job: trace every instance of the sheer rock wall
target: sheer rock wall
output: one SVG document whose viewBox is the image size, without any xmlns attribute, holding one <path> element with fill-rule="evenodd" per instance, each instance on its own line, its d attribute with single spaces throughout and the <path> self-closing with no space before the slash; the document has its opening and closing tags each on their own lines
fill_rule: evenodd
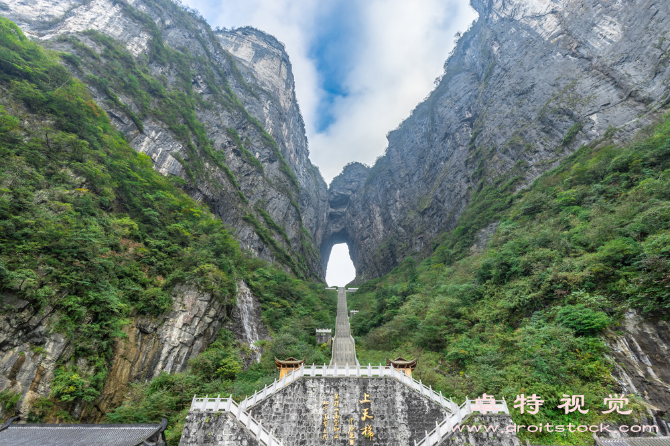
<svg viewBox="0 0 670 446">
<path fill-rule="evenodd" d="M 650 423 L 659 426 L 659 435 L 670 436 L 670 325 L 667 321 L 659 320 L 655 321 L 645 320 L 633 310 L 625 315 L 622 325 L 615 331 L 609 331 L 605 337 L 605 341 L 610 348 L 614 366 L 613 375 L 620 385 L 624 394 L 635 394 L 641 397 L 646 407 Z"/>
<path fill-rule="evenodd" d="M 28 5 L 19 0 L 8 0 L 2 14 L 17 23 L 26 34 L 55 49 L 76 54 L 78 50 L 58 37 L 74 35 L 104 57 L 103 49 L 84 34 L 87 29 L 96 30 L 121 42 L 135 58 L 149 60 L 150 75 L 164 79 L 169 88 L 179 84 L 179 67 L 172 63 L 161 64 L 151 59 L 152 38 L 150 26 L 139 19 L 134 11 L 145 13 L 154 21 L 166 46 L 205 59 L 207 63 L 218 66 L 223 74 L 214 73 L 216 88 L 222 92 L 229 85 L 246 112 L 234 107 L 224 107 L 212 100 L 214 92 L 200 63 L 192 65 L 192 88 L 208 105 L 195 101 L 197 119 L 203 124 L 213 149 L 222 153 L 248 203 L 244 202 L 226 174 L 211 163 L 205 166 L 207 179 L 200 177 L 188 182 L 186 190 L 194 198 L 207 202 L 214 213 L 230 227 L 243 248 L 263 259 L 288 266 L 274 247 L 268 245 L 245 216 L 250 214 L 273 235 L 278 245 L 300 265 L 302 257 L 302 274 L 316 278 L 324 278 L 318 248 L 326 221 L 327 187 L 316 167 L 311 165 L 303 121 L 295 94 L 292 67 L 283 45 L 273 37 L 251 27 L 213 33 L 205 21 L 168 1 L 136 0 L 93 0 L 88 2 L 65 0 L 36 0 Z M 183 141 L 151 113 L 143 119 L 144 131 L 140 131 L 127 114 L 111 103 L 107 94 L 89 83 L 97 101 L 107 112 L 115 125 L 124 132 L 133 148 L 150 156 L 156 169 L 165 175 L 176 175 L 188 180 L 186 172 L 178 160 L 190 161 Z M 228 129 L 235 129 L 249 151 L 263 166 L 262 174 L 249 162 L 231 137 Z M 259 211 L 259 206 L 285 231 L 288 240 L 272 229 Z M 115 91 L 121 101 L 137 113 L 138 107 L 133 98 L 125 96 L 122 91 Z M 272 148 L 252 119 L 256 119 L 277 143 L 277 151 Z M 87 82 L 86 75 L 93 74 L 94 68 L 84 67 L 83 71 L 72 69 L 72 74 Z M 278 153 L 284 158 L 296 182 L 283 169 Z"/>
<path fill-rule="evenodd" d="M 445 65 L 445 74 L 437 87 L 388 138 L 388 151 L 372 168 L 365 185 L 350 195 L 343 222 L 359 281 L 380 276 L 388 272 L 409 255 L 430 252 L 432 240 L 441 232 L 453 229 L 474 192 L 498 178 L 511 178 L 520 174 L 524 186 L 582 145 L 601 136 L 611 127 L 622 128 L 616 137 L 625 140 L 636 130 L 652 120 L 658 107 L 667 103 L 670 74 L 669 41 L 661 37 L 670 24 L 670 3 L 656 0 L 625 0 L 609 2 L 597 0 L 472 0 L 472 6 L 479 12 L 479 19 L 461 38 L 453 54 Z M 570 129 L 582 128 L 573 138 L 566 138 Z"/>
<path fill-rule="evenodd" d="M 122 403 L 130 383 L 146 382 L 163 372 L 174 373 L 184 371 L 189 361 L 207 348 L 223 325 L 227 324 L 243 343 L 246 339 L 245 328 L 240 315 L 241 308 L 229 308 L 209 294 L 200 292 L 195 287 L 177 286 L 173 291 L 174 304 L 171 312 L 158 318 L 134 317 L 124 329 L 127 338 L 117 339 L 109 372 L 101 395 L 94 404 L 75 408 L 73 415 L 82 419 L 100 421 L 106 412 L 110 411 Z M 49 396 L 55 369 L 59 363 L 69 363 L 74 352 L 72 342 L 53 330 L 58 318 L 49 307 L 42 313 L 33 313 L 28 302 L 11 296 L 3 296 L 3 313 L 0 317 L 0 390 L 7 390 L 21 394 L 20 411 L 22 419 L 26 419 L 36 399 Z M 251 322 L 263 337 L 267 337 L 267 331 L 260 320 L 260 312 L 253 310 L 260 307 L 260 301 L 252 295 L 253 307 L 250 312 Z M 91 367 L 81 360 L 76 364 L 85 371 Z M 246 285 L 242 281 L 238 286 L 240 292 L 248 292 Z"/>
</svg>

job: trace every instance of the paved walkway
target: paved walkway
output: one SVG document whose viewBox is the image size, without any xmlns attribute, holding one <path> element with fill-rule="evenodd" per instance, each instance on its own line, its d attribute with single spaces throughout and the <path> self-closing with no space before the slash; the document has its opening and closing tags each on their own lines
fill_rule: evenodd
<svg viewBox="0 0 670 446">
<path fill-rule="evenodd" d="M 346 291 L 344 287 L 338 287 L 338 303 L 335 336 L 333 340 L 332 357 L 330 365 L 346 366 L 344 365 L 356 366 L 358 363 L 356 356 L 354 340 L 351 334 L 347 308 Z"/>
</svg>

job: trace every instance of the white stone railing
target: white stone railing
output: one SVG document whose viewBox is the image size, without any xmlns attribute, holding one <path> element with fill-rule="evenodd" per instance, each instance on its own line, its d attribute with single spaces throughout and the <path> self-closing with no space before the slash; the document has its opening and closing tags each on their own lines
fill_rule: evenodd
<svg viewBox="0 0 670 446">
<path fill-rule="evenodd" d="M 262 442 L 267 446 L 283 446 L 283 442 L 274 437 L 273 433 L 262 426 L 260 422 L 256 420 L 233 401 L 232 395 L 227 398 L 220 398 L 220 394 L 217 398 L 197 398 L 194 396 L 191 406 L 190 411 L 209 412 L 229 412 L 235 416 L 248 430 L 254 437 Z"/>
<path fill-rule="evenodd" d="M 460 407 L 456 405 L 456 409 L 440 423 L 436 423 L 436 428 L 425 436 L 420 442 L 414 442 L 414 446 L 432 446 L 440 444 L 454 432 L 454 427 L 460 424 L 466 418 L 475 411 L 482 411 L 481 407 L 473 408 L 474 400 L 469 400 L 466 396 L 466 401 Z M 494 404 L 487 405 L 486 412 L 497 413 L 503 413 L 510 414 L 505 399 L 500 400 L 495 400 Z"/>
<path fill-rule="evenodd" d="M 379 365 L 375 366 L 359 366 L 339 366 L 315 365 L 304 366 L 289 373 L 282 378 L 275 381 L 270 385 L 248 397 L 239 404 L 240 410 L 244 411 L 269 397 L 298 379 L 304 377 L 387 377 L 396 379 L 407 386 L 440 405 L 450 413 L 455 413 L 459 406 L 451 400 L 444 397 L 441 392 L 435 392 L 431 386 L 425 386 L 420 380 L 418 381 L 408 376 L 403 372 L 392 367 Z M 199 402 L 197 407 L 192 404 L 191 411 L 202 407 L 202 398 L 193 400 Z M 208 408 L 214 399 L 209 399 Z"/>
<path fill-rule="evenodd" d="M 441 392 L 437 393 L 432 388 L 408 376 L 403 372 L 392 367 L 379 365 L 375 366 L 339 366 L 316 365 L 304 366 L 291 372 L 250 396 L 238 404 L 233 401 L 232 396 L 228 398 L 194 398 L 189 411 L 214 412 L 223 411 L 230 412 L 235 416 L 255 435 L 268 446 L 283 444 L 245 411 L 302 377 L 387 377 L 396 379 L 422 395 L 439 404 L 448 411 L 447 417 L 440 423 L 436 423 L 436 428 L 425 436 L 419 443 L 415 442 L 415 446 L 431 446 L 438 445 L 453 433 L 453 428 L 459 424 L 475 411 L 482 411 L 474 404 L 476 400 L 467 399 L 462 405 L 458 406 L 453 400 L 444 398 Z M 503 398 L 502 400 L 491 400 L 492 404 L 486 406 L 487 412 L 510 414 L 506 402 Z"/>
</svg>

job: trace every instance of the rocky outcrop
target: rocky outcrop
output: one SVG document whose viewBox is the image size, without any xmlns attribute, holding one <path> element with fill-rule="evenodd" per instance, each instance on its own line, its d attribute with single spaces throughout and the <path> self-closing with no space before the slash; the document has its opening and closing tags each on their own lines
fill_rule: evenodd
<svg viewBox="0 0 670 446">
<path fill-rule="evenodd" d="M 50 329 L 58 320 L 53 308 L 48 307 L 39 313 L 34 313 L 29 302 L 10 295 L 2 295 L 2 314 L 0 318 L 0 375 L 0 390 L 21 394 L 20 407 L 21 416 L 24 420 L 34 401 L 40 397 L 48 396 L 56 365 L 72 357 L 74 350 L 72 345 L 59 333 L 50 333 Z"/>
<path fill-rule="evenodd" d="M 655 109 L 668 102 L 669 56 L 670 41 L 662 37 L 670 22 L 670 4 L 656 0 L 628 0 L 616 2 L 593 0 L 472 0 L 480 18 L 461 38 L 454 52 L 445 65 L 445 73 L 438 86 L 388 138 L 388 150 L 372 168 L 365 185 L 350 197 L 344 224 L 359 281 L 383 275 L 409 255 L 430 251 L 432 242 L 439 233 L 452 229 L 474 193 L 484 186 L 519 175 L 524 186 L 581 145 L 600 137 L 611 127 L 620 128 L 616 138 L 624 139 L 653 118 Z"/>
<path fill-rule="evenodd" d="M 652 322 L 641 318 L 637 313 L 630 311 L 625 316 L 621 325 L 616 332 L 611 331 L 606 335 L 605 339 L 611 350 L 612 359 L 614 363 L 613 375 L 621 387 L 623 393 L 639 395 L 642 399 L 652 423 L 659 426 L 659 434 L 670 436 L 670 324 L 666 321 L 661 320 Z"/>
<path fill-rule="evenodd" d="M 270 339 L 269 332 L 265 326 L 261 323 L 262 318 L 261 305 L 260 301 L 251 291 L 243 281 L 238 284 L 237 304 L 231 313 L 230 319 L 225 325 L 234 335 L 237 341 L 249 346 L 249 354 L 244 358 L 245 366 L 249 366 L 253 362 L 260 362 L 262 350 L 257 344 L 258 341 Z"/>
<path fill-rule="evenodd" d="M 300 207 L 304 226 L 312 236 L 317 248 L 328 229 L 327 219 L 327 186 L 317 167 L 311 164 L 304 124 L 295 93 L 295 84 L 290 61 L 283 44 L 270 35 L 253 28 L 247 27 L 229 31 L 221 31 L 217 33 L 223 48 L 231 53 L 237 60 L 248 83 L 258 85 L 266 95 L 255 101 L 251 95 L 240 95 L 246 108 L 252 115 L 260 118 L 267 131 L 273 135 L 279 145 L 284 148 L 282 153 L 295 174 L 300 188 Z M 286 211 L 284 203 L 273 200 L 266 200 L 268 211 L 274 216 Z"/>
<path fill-rule="evenodd" d="M 476 234 L 474 240 L 474 244 L 470 247 L 469 254 L 478 254 L 484 251 L 489 240 L 494 235 L 496 230 L 499 225 L 499 222 L 494 222 L 483 228 Z"/>
<path fill-rule="evenodd" d="M 246 332 L 253 326 L 256 336 L 267 337 L 267 330 L 260 320 L 260 303 L 243 281 L 238 286 L 238 305 L 234 308 L 191 286 L 176 286 L 173 291 L 173 310 L 160 318 L 134 317 L 123 331 L 127 337 L 119 339 L 116 343 L 110 369 L 101 395 L 94 404 L 76 408 L 73 415 L 82 419 L 98 421 L 108 412 L 121 404 L 130 383 L 146 382 L 163 372 L 174 373 L 184 371 L 189 361 L 207 348 L 215 338 L 220 328 L 225 324 L 245 342 L 251 337 Z M 5 305 L 0 319 L 0 391 L 6 390 L 20 394 L 19 410 L 24 421 L 37 398 L 50 396 L 52 382 L 57 365 L 72 363 L 74 348 L 71 342 L 52 330 L 58 319 L 50 309 L 34 315 L 28 302 L 8 296 L 3 299 Z M 76 365 L 84 371 L 89 369 L 88 364 L 81 360 Z M 246 311 L 247 317 L 238 316 Z"/>
<path fill-rule="evenodd" d="M 211 295 L 199 292 L 195 288 L 184 286 L 176 286 L 173 292 L 173 310 L 163 317 L 158 319 L 139 317 L 123 329 L 128 338 L 117 341 L 109 373 L 101 396 L 85 415 L 85 418 L 101 419 L 105 413 L 120 405 L 129 388 L 127 384 L 148 381 L 163 372 L 176 373 L 184 370 L 189 360 L 204 350 L 215 338 L 227 317 L 225 306 Z"/>
<path fill-rule="evenodd" d="M 310 253 L 301 249 L 301 239 L 317 248 L 327 228 L 326 216 L 327 196 L 327 186 L 317 167 L 311 164 L 304 124 L 295 93 L 295 86 L 291 63 L 282 43 L 272 36 L 256 29 L 247 27 L 229 31 L 221 31 L 217 33 L 222 47 L 234 56 L 246 82 L 252 85 L 258 85 L 259 99 L 240 90 L 239 95 L 249 113 L 261 121 L 266 130 L 274 137 L 297 180 L 299 193 L 295 198 L 299 203 L 300 212 L 297 224 L 291 203 L 282 196 L 268 194 L 262 198 L 268 212 L 278 224 L 286 230 L 296 251 L 312 262 L 309 266 L 313 274 L 324 278 L 325 271 L 318 267 L 319 258 L 317 251 Z M 300 231 L 302 227 L 306 229 L 306 233 Z M 254 152 L 258 158 L 261 152 Z M 259 159 L 263 162 L 262 153 Z"/>
<path fill-rule="evenodd" d="M 94 0 L 82 3 L 68 0 L 39 0 L 26 4 L 19 0 L 8 0 L 2 14 L 13 20 L 30 36 L 55 49 L 79 55 L 84 64 L 70 69 L 73 74 L 89 84 L 97 101 L 107 112 L 115 125 L 125 133 L 132 147 L 148 155 L 160 173 L 183 177 L 187 182 L 185 188 L 190 195 L 209 204 L 212 211 L 228 225 L 244 249 L 263 259 L 279 264 L 297 273 L 316 278 L 324 278 L 318 248 L 326 223 L 327 187 L 318 170 L 310 161 L 304 125 L 295 94 L 291 64 L 282 44 L 273 37 L 251 27 L 214 34 L 202 17 L 167 0 Z M 149 112 L 142 120 L 142 129 L 128 111 L 139 113 L 141 103 L 111 82 L 110 87 L 120 102 L 110 99 L 110 94 L 90 79 L 89 74 L 105 79 L 105 73 L 98 70 L 110 54 L 86 34 L 87 30 L 94 30 L 120 41 L 130 54 L 147 67 L 149 74 L 173 91 L 183 89 L 183 69 L 177 61 L 190 60 L 191 83 L 196 117 L 203 126 L 217 162 L 203 151 L 202 142 L 191 135 L 191 142 L 200 152 L 194 154 L 189 142 L 156 113 Z M 96 63 L 86 64 L 85 50 L 60 36 L 74 36 L 99 55 Z M 182 59 L 159 58 L 153 57 L 158 39 L 166 47 L 176 50 Z M 194 157 L 204 161 L 204 169 L 191 178 L 189 172 L 195 171 Z M 214 97 L 222 92 L 228 95 L 224 105 Z M 239 135 L 239 140 L 231 134 L 231 129 Z M 268 233 L 275 241 L 268 243 Z M 225 169 L 219 165 L 225 158 Z"/>
</svg>

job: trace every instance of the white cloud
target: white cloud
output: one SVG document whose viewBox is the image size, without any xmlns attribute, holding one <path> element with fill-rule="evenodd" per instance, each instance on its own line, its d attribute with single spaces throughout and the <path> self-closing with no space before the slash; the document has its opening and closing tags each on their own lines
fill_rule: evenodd
<svg viewBox="0 0 670 446">
<path fill-rule="evenodd" d="M 292 63 L 297 95 L 306 125 L 312 162 L 317 165 L 328 184 L 348 162 L 355 161 L 370 164 L 387 149 L 386 133 L 397 127 L 434 87 L 433 80 L 443 72 L 442 66 L 453 46 L 454 35 L 465 30 L 476 17 L 467 0 L 369 0 L 362 2 L 352 0 L 186 0 L 187 5 L 200 11 L 212 26 L 235 27 L 250 25 L 273 35 L 284 43 Z M 317 62 L 310 55 L 322 26 L 332 20 L 329 12 L 343 10 L 355 19 L 355 27 L 344 27 L 349 34 L 340 44 L 349 45 L 342 53 L 349 59 L 342 66 L 349 68 L 338 82 L 348 94 L 344 97 L 337 97 L 330 107 L 331 123 L 325 130 L 317 131 L 318 113 L 324 110 L 318 106 L 327 95 L 323 88 L 324 73 L 318 73 Z M 345 285 L 356 276 L 346 245 L 335 245 L 330 256 L 326 280 L 329 285 Z"/>
<path fill-rule="evenodd" d="M 453 45 L 453 36 L 458 31 L 464 31 L 476 16 L 466 0 L 371 0 L 347 4 L 348 13 L 355 14 L 360 25 L 355 39 L 345 39 L 352 47 L 346 49 L 351 69 L 339 81 L 349 93 L 344 97 L 339 97 L 332 103 L 331 114 L 334 120 L 324 131 L 317 132 L 319 104 L 326 95 L 320 83 L 322 76 L 317 70 L 316 61 L 309 56 L 320 27 L 329 20 L 328 13 L 339 2 L 332 0 L 188 0 L 188 5 L 199 10 L 212 26 L 233 27 L 251 25 L 273 35 L 285 44 L 293 66 L 298 98 L 307 128 L 311 160 L 319 167 L 327 182 L 339 173 L 344 165 L 351 161 L 358 161 L 370 164 L 386 150 L 386 133 L 395 128 L 434 87 L 433 80 L 442 73 L 442 66 Z"/>
</svg>

